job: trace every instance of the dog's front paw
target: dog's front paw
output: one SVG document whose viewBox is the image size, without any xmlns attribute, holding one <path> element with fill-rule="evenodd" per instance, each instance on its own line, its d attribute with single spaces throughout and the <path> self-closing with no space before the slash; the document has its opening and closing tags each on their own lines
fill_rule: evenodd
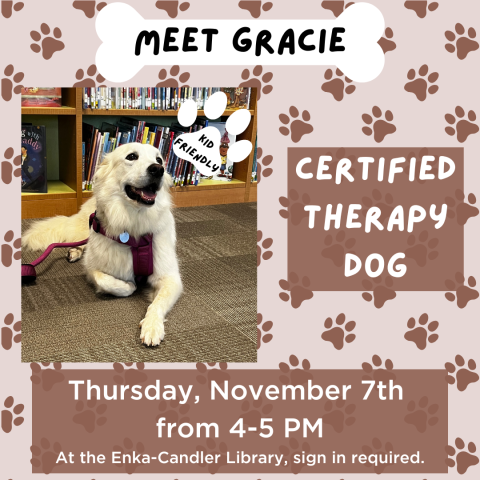
<svg viewBox="0 0 480 480">
<path fill-rule="evenodd" d="M 73 247 L 68 250 L 67 255 L 67 259 L 69 263 L 73 263 L 78 261 L 81 259 L 83 252 L 83 248 Z"/>
<path fill-rule="evenodd" d="M 141 331 L 140 338 L 142 342 L 146 345 L 150 346 L 154 346 L 159 345 L 164 338 L 165 335 L 163 319 L 162 319 L 155 315 L 150 315 L 146 314 L 148 315 L 140 322 Z"/>
</svg>

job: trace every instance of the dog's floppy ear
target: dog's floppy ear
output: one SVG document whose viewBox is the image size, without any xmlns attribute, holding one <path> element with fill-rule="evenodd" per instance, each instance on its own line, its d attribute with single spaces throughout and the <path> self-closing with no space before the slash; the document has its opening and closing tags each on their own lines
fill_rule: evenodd
<svg viewBox="0 0 480 480">
<path fill-rule="evenodd" d="M 171 187 L 173 186 L 173 180 L 171 175 L 167 173 L 165 173 L 163 177 L 163 186 L 168 192 L 170 188 Z"/>
<path fill-rule="evenodd" d="M 102 163 L 97 167 L 94 177 L 94 182 L 102 182 L 111 172 L 113 168 L 112 154 L 107 154 L 104 159 Z"/>
</svg>

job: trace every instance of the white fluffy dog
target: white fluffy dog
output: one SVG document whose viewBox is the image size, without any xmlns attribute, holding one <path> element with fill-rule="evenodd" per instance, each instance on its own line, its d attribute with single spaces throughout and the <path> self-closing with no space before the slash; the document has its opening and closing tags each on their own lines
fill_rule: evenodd
<svg viewBox="0 0 480 480">
<path fill-rule="evenodd" d="M 79 241 L 88 237 L 88 246 L 69 249 L 67 258 L 71 262 L 79 260 L 83 255 L 88 278 L 96 287 L 97 291 L 123 297 L 131 295 L 136 289 L 132 252 L 130 247 L 112 239 L 128 232 L 128 237 L 137 239 L 148 234 L 153 234 L 153 272 L 147 281 L 154 291 L 153 300 L 140 324 L 142 342 L 147 345 L 158 345 L 164 338 L 164 323 L 166 315 L 183 292 L 176 254 L 176 239 L 174 219 L 171 210 L 171 198 L 170 194 L 171 178 L 164 170 L 163 163 L 159 150 L 150 145 L 132 143 L 121 146 L 106 156 L 103 162 L 97 169 L 94 180 L 94 196 L 83 205 L 79 213 L 70 217 L 59 216 L 37 222 L 22 236 L 22 246 L 34 250 L 45 250 L 50 243 Z M 105 235 L 95 232 L 93 228 L 89 229 L 89 216 L 95 212 Z"/>
</svg>

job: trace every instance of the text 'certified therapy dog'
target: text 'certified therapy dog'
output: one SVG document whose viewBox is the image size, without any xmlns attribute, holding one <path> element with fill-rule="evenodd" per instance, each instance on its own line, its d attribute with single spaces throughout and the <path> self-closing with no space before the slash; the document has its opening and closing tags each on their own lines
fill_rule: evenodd
<svg viewBox="0 0 480 480">
<path fill-rule="evenodd" d="M 22 238 L 22 246 L 34 250 L 46 249 L 50 244 L 57 242 L 76 242 L 88 237 L 88 246 L 72 248 L 68 251 L 68 260 L 73 263 L 83 256 L 88 278 L 95 286 L 98 292 L 124 297 L 131 295 L 137 288 L 136 284 L 144 278 L 153 289 L 153 299 L 140 325 L 142 342 L 147 345 L 158 345 L 164 338 L 164 318 L 183 292 L 176 254 L 176 235 L 170 195 L 171 177 L 165 172 L 160 152 L 154 146 L 135 143 L 130 143 L 121 146 L 108 155 L 97 169 L 94 179 L 94 196 L 83 205 L 79 213 L 70 217 L 60 216 L 36 222 Z"/>
</svg>

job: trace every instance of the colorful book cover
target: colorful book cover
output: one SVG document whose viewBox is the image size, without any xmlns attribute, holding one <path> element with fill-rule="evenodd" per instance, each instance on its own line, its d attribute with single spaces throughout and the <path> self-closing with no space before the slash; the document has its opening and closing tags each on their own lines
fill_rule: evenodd
<svg viewBox="0 0 480 480">
<path fill-rule="evenodd" d="M 46 134 L 46 130 L 45 126 L 22 126 L 21 133 L 21 166 L 22 192 L 39 193 L 47 193 L 48 189 L 47 184 L 47 169 Z"/>
</svg>

